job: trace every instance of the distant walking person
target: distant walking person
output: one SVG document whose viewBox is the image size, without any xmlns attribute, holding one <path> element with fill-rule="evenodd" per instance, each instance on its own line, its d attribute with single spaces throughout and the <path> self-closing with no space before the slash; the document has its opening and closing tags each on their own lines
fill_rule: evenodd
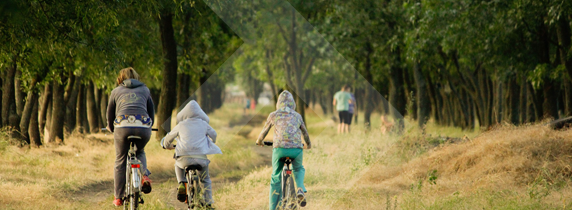
<svg viewBox="0 0 572 210">
<path fill-rule="evenodd" d="M 348 131 L 348 133 L 351 129 L 351 125 L 352 121 L 355 111 L 356 105 L 356 101 L 355 97 L 353 93 L 351 93 L 351 86 L 347 86 L 346 92 L 348 92 L 349 93 L 351 97 L 349 105 L 348 114 L 349 112 L 349 118 L 347 123 Z"/>
<path fill-rule="evenodd" d="M 250 109 L 251 105 L 251 101 L 250 98 L 246 98 L 245 102 L 244 113 L 245 114 L 247 114 L 249 109 Z"/>
<path fill-rule="evenodd" d="M 349 132 L 349 122 L 350 118 L 348 110 L 349 110 L 349 105 L 351 101 L 351 96 L 346 90 L 348 87 L 348 85 L 344 85 L 341 90 L 336 93 L 335 93 L 334 97 L 333 104 L 338 112 L 339 117 L 338 134 L 344 133 L 345 132 Z"/>
<path fill-rule="evenodd" d="M 151 191 L 151 180 L 147 177 L 151 174 L 147 169 L 147 163 L 144 149 L 150 138 L 151 134 L 151 130 L 154 120 L 154 107 L 149 90 L 143 83 L 139 81 L 139 76 L 133 68 L 129 67 L 121 70 L 117 79 L 117 87 L 111 92 L 107 109 L 107 129 L 114 133 L 115 151 L 116 155 L 114 175 L 115 197 L 113 203 L 116 207 L 123 205 L 123 198 L 125 193 L 126 169 L 126 159 L 129 148 L 128 136 L 140 136 L 140 140 L 134 141 L 137 148 L 136 157 L 142 162 L 141 167 L 143 173 L 142 186 L 142 191 L 147 194 Z"/>
</svg>

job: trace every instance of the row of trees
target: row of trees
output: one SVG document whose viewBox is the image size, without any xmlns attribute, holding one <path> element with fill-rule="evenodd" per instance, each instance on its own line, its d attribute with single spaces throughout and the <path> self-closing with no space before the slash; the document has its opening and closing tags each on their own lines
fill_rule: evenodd
<svg viewBox="0 0 572 210">
<path fill-rule="evenodd" d="M 402 114 L 417 120 L 422 127 L 431 118 L 439 124 L 472 129 L 478 124 L 485 127 L 505 121 L 516 124 L 533 122 L 547 118 L 555 118 L 572 115 L 572 58 L 570 25 L 572 18 L 572 2 L 563 0 L 521 0 L 499 1 L 445 0 L 319 1 L 291 1 L 286 6 L 279 3 L 254 3 L 245 8 L 254 8 L 253 16 L 240 21 L 250 23 L 249 30 L 257 32 L 254 43 L 245 42 L 242 48 L 244 53 L 235 66 L 242 77 L 256 75 L 257 79 L 271 84 L 292 89 L 307 103 L 320 103 L 326 115 L 332 112 L 331 102 L 333 94 L 344 84 L 354 85 L 359 108 L 365 112 L 364 122 L 369 125 L 371 113 L 377 110 L 400 119 Z"/>
<path fill-rule="evenodd" d="M 564 0 L 517 0 L 501 1 L 445 0 L 390 0 L 328 1 L 322 0 L 258 1 L 100 1 L 9 0 L 0 2 L 0 48 L 1 98 L 0 127 L 11 127 L 13 134 L 32 144 L 63 141 L 64 131 L 97 132 L 103 125 L 108 93 L 115 87 L 114 79 L 118 70 L 130 65 L 138 70 L 151 90 L 157 109 L 158 137 L 162 136 L 172 110 L 181 105 L 190 97 L 197 99 L 205 111 L 209 112 L 221 106 L 225 84 L 236 80 L 253 98 L 259 94 L 263 83 L 269 83 L 275 95 L 285 88 L 295 93 L 299 112 L 304 116 L 304 104 L 320 104 L 325 114 L 333 113 L 332 96 L 345 84 L 352 84 L 358 103 L 358 109 L 365 113 L 363 121 L 369 126 L 371 113 L 379 111 L 400 120 L 406 114 L 423 126 L 429 118 L 440 124 L 473 129 L 478 121 L 480 126 L 489 126 L 505 120 L 517 124 L 537 121 L 547 117 L 556 118 L 572 114 L 572 69 L 571 36 L 572 3 Z"/>
<path fill-rule="evenodd" d="M 128 66 L 134 67 L 151 90 L 157 112 L 156 124 L 160 129 L 159 137 L 165 132 L 161 126 L 171 115 L 171 111 L 190 97 L 196 90 L 240 44 L 240 40 L 203 2 L 185 1 L 54 1 L 1 1 L 0 6 L 0 40 L 3 44 L 0 48 L 1 98 L 0 127 L 5 127 L 12 136 L 22 139 L 22 143 L 37 145 L 64 142 L 64 133 L 76 131 L 82 133 L 98 132 L 105 124 L 105 115 L 108 94 L 116 86 L 115 79 L 119 70 Z M 197 98 L 206 109 L 220 107 L 224 82 L 217 88 L 209 88 L 197 94 Z M 220 103 L 212 103 L 210 98 L 218 98 Z"/>
</svg>

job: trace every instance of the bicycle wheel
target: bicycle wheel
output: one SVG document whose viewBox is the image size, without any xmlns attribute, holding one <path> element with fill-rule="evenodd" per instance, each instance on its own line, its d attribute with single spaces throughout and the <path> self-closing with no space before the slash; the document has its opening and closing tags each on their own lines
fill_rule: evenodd
<svg viewBox="0 0 572 210">
<path fill-rule="evenodd" d="M 298 203 L 296 197 L 295 187 L 293 179 L 293 177 L 289 175 L 287 175 L 286 179 L 284 195 L 284 199 L 283 200 L 285 209 L 298 209 Z"/>
<path fill-rule="evenodd" d="M 126 177 L 125 190 L 125 194 L 123 198 L 124 205 L 124 210 L 128 210 L 130 205 L 129 198 L 132 193 L 131 180 L 131 171 L 129 166 L 127 166 L 126 169 Z M 129 165 L 128 163 L 127 165 Z"/>
<path fill-rule="evenodd" d="M 192 178 L 195 178 L 192 183 L 193 195 L 194 195 L 192 200 L 194 207 L 194 209 L 198 209 L 201 208 L 202 204 L 201 200 L 201 190 L 200 188 L 198 176 L 196 176 Z"/>
<path fill-rule="evenodd" d="M 188 210 L 190 210 L 194 207 L 192 207 L 192 202 L 191 202 L 193 198 L 192 185 L 192 176 L 187 170 L 186 176 L 187 182 L 186 191 L 187 199 L 186 201 L 188 206 Z"/>
<path fill-rule="evenodd" d="M 140 193 L 139 192 L 135 192 L 131 197 L 130 195 L 130 210 L 136 210 L 138 208 L 139 200 Z"/>
</svg>

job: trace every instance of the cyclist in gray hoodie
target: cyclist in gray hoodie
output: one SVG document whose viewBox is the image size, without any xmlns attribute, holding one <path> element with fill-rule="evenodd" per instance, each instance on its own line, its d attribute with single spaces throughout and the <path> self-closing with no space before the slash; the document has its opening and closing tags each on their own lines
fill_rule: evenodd
<svg viewBox="0 0 572 210">
<path fill-rule="evenodd" d="M 151 192 L 151 180 L 147 177 L 151 174 L 147 169 L 147 163 L 144 149 L 150 138 L 151 134 L 151 130 L 154 120 L 154 106 L 151 98 L 149 89 L 143 83 L 139 81 L 139 76 L 133 68 L 129 67 L 121 70 L 117 79 L 117 87 L 111 92 L 107 109 L 107 129 L 114 133 L 116 155 L 114 180 L 115 188 L 115 198 L 113 202 L 114 206 L 119 206 L 123 205 L 123 198 L 125 193 L 126 169 L 126 159 L 129 148 L 129 141 L 127 141 L 127 137 L 132 135 L 141 137 L 141 139 L 135 142 L 138 149 L 136 153 L 137 158 L 142 162 L 143 181 L 142 190 L 145 194 Z"/>
<path fill-rule="evenodd" d="M 187 166 L 196 164 L 201 166 L 203 170 L 199 170 L 200 177 L 205 190 L 204 199 L 209 209 L 213 203 L 212 194 L 211 182 L 208 170 L 209 161 L 206 155 L 217 154 L 222 154 L 220 148 L 214 144 L 216 142 L 217 134 L 215 130 L 209 125 L 209 119 L 205 112 L 200 107 L 196 101 L 192 100 L 177 114 L 177 118 L 178 124 L 161 140 L 161 146 L 165 149 L 175 149 L 175 170 L 179 184 L 177 199 L 184 203 L 186 199 L 186 184 L 187 182 L 184 169 Z M 176 147 L 172 144 L 175 139 L 178 141 Z"/>
</svg>

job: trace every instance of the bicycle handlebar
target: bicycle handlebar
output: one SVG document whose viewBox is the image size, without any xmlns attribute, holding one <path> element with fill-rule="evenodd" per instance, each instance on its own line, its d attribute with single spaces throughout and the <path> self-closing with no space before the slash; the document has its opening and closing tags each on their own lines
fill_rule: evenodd
<svg viewBox="0 0 572 210">
<path fill-rule="evenodd" d="M 108 131 L 107 128 L 101 128 L 101 131 Z M 152 131 L 158 131 L 158 129 L 156 128 L 151 128 Z"/>
</svg>

